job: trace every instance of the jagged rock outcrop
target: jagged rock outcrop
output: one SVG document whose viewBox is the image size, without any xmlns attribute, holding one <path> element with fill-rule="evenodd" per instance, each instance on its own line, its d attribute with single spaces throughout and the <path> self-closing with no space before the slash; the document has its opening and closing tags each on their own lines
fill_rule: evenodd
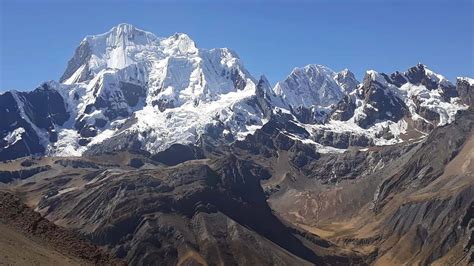
<svg viewBox="0 0 474 266">
<path fill-rule="evenodd" d="M 474 108 L 474 80 L 470 78 L 459 78 L 457 79 L 456 88 L 460 98 L 464 104 L 468 105 L 470 108 Z"/>
</svg>

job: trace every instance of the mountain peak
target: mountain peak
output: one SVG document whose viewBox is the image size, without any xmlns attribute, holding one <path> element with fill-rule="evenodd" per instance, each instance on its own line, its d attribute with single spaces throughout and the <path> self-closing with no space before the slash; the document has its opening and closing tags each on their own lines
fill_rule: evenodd
<svg viewBox="0 0 474 266">
<path fill-rule="evenodd" d="M 127 32 L 132 31 L 136 29 L 134 25 L 126 23 L 121 23 L 111 29 L 117 29 L 115 30 Z"/>
<path fill-rule="evenodd" d="M 66 70 L 60 80 L 62 83 L 70 84 L 89 80 L 96 76 L 101 71 L 109 68 L 122 69 L 132 64 L 142 60 L 139 55 L 146 50 L 154 52 L 158 51 L 159 41 L 160 39 L 151 33 L 137 28 L 130 24 L 123 23 L 115 26 L 105 33 L 86 36 L 79 46 L 76 50 L 74 55 L 69 62 Z"/>
<path fill-rule="evenodd" d="M 317 64 L 309 64 L 303 67 L 298 67 L 294 68 L 291 74 L 294 74 L 303 72 L 310 73 L 314 73 L 334 72 L 334 71 L 327 67 L 323 65 Z"/>
<path fill-rule="evenodd" d="M 340 86 L 347 92 L 353 91 L 357 86 L 360 82 L 356 79 L 354 74 L 347 68 L 337 73 L 334 78 L 338 84 Z"/>
<path fill-rule="evenodd" d="M 425 64 L 419 63 L 415 66 L 410 68 L 405 72 L 403 74 L 411 83 L 416 84 L 422 83 L 431 89 L 438 87 L 438 85 L 449 87 L 453 87 L 453 85 L 443 76 L 429 69 Z"/>
<path fill-rule="evenodd" d="M 184 33 L 176 33 L 171 36 L 167 38 L 162 40 L 161 43 L 166 53 L 171 54 L 183 55 L 190 54 L 196 54 L 198 51 L 194 41 L 186 34 Z"/>
<path fill-rule="evenodd" d="M 113 27 L 108 31 L 104 33 L 95 35 L 90 35 L 85 38 L 84 41 L 88 41 L 91 46 L 97 46 L 97 48 L 104 48 L 104 46 L 110 47 L 123 46 L 134 44 L 144 44 L 152 42 L 158 39 L 155 35 L 149 32 L 139 29 L 134 26 L 130 24 L 125 23 L 121 23 Z"/>
<path fill-rule="evenodd" d="M 334 77 L 338 74 L 326 66 L 314 64 L 310 64 L 303 67 L 294 68 L 290 75 L 283 82 L 278 82 L 274 89 L 274 92 L 288 102 L 293 108 L 301 106 L 307 108 L 314 106 L 328 106 L 336 103 L 342 98 L 343 90 L 338 84 Z"/>
</svg>

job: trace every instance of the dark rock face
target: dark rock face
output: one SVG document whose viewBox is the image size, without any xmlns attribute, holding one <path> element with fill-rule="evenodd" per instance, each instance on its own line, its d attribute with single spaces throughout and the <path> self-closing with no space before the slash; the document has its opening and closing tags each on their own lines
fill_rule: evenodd
<svg viewBox="0 0 474 266">
<path fill-rule="evenodd" d="M 104 109 L 104 114 L 110 121 L 115 119 L 119 117 L 129 117 L 129 111 L 127 105 L 122 105 L 123 100 L 123 95 L 117 91 L 114 92 L 108 92 L 101 96 L 96 99 L 94 106 L 97 109 Z"/>
<path fill-rule="evenodd" d="M 421 105 L 421 102 L 417 99 L 413 99 L 415 103 L 416 107 L 416 112 L 424 118 L 432 123 L 432 124 L 437 125 L 440 121 L 440 115 L 436 112 Z"/>
<path fill-rule="evenodd" d="M 34 160 L 30 159 L 25 159 L 25 160 L 21 162 L 21 166 L 26 167 L 30 167 L 36 164 L 37 164 Z"/>
<path fill-rule="evenodd" d="M 68 120 L 70 116 L 66 108 L 63 98 L 56 90 L 52 89 L 45 83 L 35 90 L 31 92 L 21 93 L 20 97 L 24 98 L 24 110 L 27 115 L 34 124 L 39 127 L 48 130 L 54 128 L 54 125 L 63 125 Z"/>
<path fill-rule="evenodd" d="M 85 138 L 88 138 L 93 137 L 97 135 L 97 131 L 94 126 L 86 126 L 88 127 L 83 127 L 80 131 L 80 135 Z"/>
<path fill-rule="evenodd" d="M 409 69 L 405 74 L 406 77 L 410 83 L 417 85 L 424 85 L 427 89 L 432 90 L 441 89 L 444 99 L 448 101 L 453 97 L 458 97 L 457 92 L 455 87 L 449 84 L 442 84 L 438 83 L 431 78 L 426 72 L 425 66 L 419 63 L 418 65 Z"/>
<path fill-rule="evenodd" d="M 130 166 L 134 168 L 139 168 L 143 166 L 144 164 L 143 160 L 139 158 L 132 158 L 129 163 Z"/>
<path fill-rule="evenodd" d="M 357 151 L 350 151 L 340 154 L 324 154 L 316 161 L 312 161 L 308 166 L 303 169 L 308 177 L 316 178 L 326 183 L 333 183 L 340 182 L 345 179 L 353 179 L 370 174 L 377 165 L 384 165 L 410 151 L 414 146 L 408 146 L 406 147 L 393 147 L 377 151 L 369 151 L 365 152 Z"/>
<path fill-rule="evenodd" d="M 474 86 L 469 84 L 468 80 L 458 79 L 456 85 L 456 89 L 462 102 L 467 105 L 471 108 L 474 108 Z"/>
<path fill-rule="evenodd" d="M 80 46 L 76 50 L 74 55 L 68 63 L 67 67 L 60 79 L 60 82 L 63 82 L 72 76 L 85 62 L 89 61 L 92 53 L 88 42 L 82 42 Z M 92 78 L 92 75 L 87 67 L 83 69 L 83 70 L 75 82 L 80 82 L 88 80 Z"/>
<path fill-rule="evenodd" d="M 85 160 L 72 160 L 64 159 L 61 159 L 57 160 L 53 163 L 60 165 L 64 167 L 81 168 L 89 168 L 98 169 L 99 167 L 98 165 L 92 162 Z"/>
<path fill-rule="evenodd" d="M 97 81 L 94 87 L 95 102 L 86 106 L 85 114 L 90 114 L 96 110 L 102 110 L 103 114 L 107 119 L 107 120 L 101 118 L 89 119 L 84 116 L 79 116 L 75 122 L 75 128 L 82 134 L 81 130 L 85 127 L 89 128 L 92 126 L 102 127 L 106 125 L 108 121 L 112 121 L 120 117 L 127 118 L 131 115 L 135 106 L 136 108 L 146 95 L 147 90 L 145 85 L 121 81 L 117 84 L 104 83 L 103 78 Z"/>
<path fill-rule="evenodd" d="M 78 141 L 78 144 L 81 146 L 87 146 L 90 142 L 92 140 L 84 138 L 80 138 Z"/>
<path fill-rule="evenodd" d="M 417 66 L 412 67 L 407 71 L 405 75 L 409 82 L 416 85 L 422 84 L 423 85 L 430 90 L 434 90 L 438 88 L 438 84 L 434 81 L 429 78 L 426 74 L 424 65 L 420 64 L 415 65 Z"/>
<path fill-rule="evenodd" d="M 329 146 L 337 148 L 346 149 L 351 146 L 355 146 L 364 147 L 371 146 L 373 145 L 373 141 L 364 135 L 359 135 L 348 132 L 343 132 L 341 133 L 323 130 L 317 130 L 313 132 L 313 137 L 312 135 L 313 140 L 325 146 Z"/>
<path fill-rule="evenodd" d="M 37 167 L 31 168 L 14 171 L 0 171 L 0 182 L 3 183 L 8 183 L 13 181 L 16 179 L 26 179 L 41 172 L 47 171 L 48 170 L 52 168 L 48 166 L 39 166 Z"/>
<path fill-rule="evenodd" d="M 367 128 L 374 124 L 378 120 L 390 120 L 396 122 L 405 116 L 408 112 L 407 108 L 404 102 L 390 91 L 377 81 L 372 79 L 368 74 L 364 79 L 363 85 L 360 90 L 361 98 L 363 98 L 366 105 L 364 109 L 365 116 L 356 121 L 361 128 Z"/>
<path fill-rule="evenodd" d="M 120 82 L 120 89 L 122 92 L 125 99 L 125 100 L 130 107 L 135 107 L 138 103 L 140 99 L 141 98 L 146 96 L 146 91 L 144 87 L 131 83 L 124 82 Z"/>
<path fill-rule="evenodd" d="M 385 79 L 390 83 L 396 85 L 394 86 L 400 87 L 408 82 L 407 78 L 401 73 L 397 71 L 394 73 L 393 73 L 389 76 L 383 74 Z"/>
<path fill-rule="evenodd" d="M 246 84 L 246 82 L 241 76 L 238 70 L 233 70 L 231 73 L 230 78 L 232 81 L 234 85 L 234 88 L 238 89 L 236 90 L 241 90 L 245 88 Z"/>
<path fill-rule="evenodd" d="M 25 120 L 12 93 L 10 91 L 0 95 L 0 115 L 2 118 L 0 121 L 0 160 L 6 160 L 38 153 L 44 153 L 44 147 L 40 143 L 39 137 L 29 122 Z M 18 128 L 23 128 L 28 134 L 25 133 L 21 134 L 21 139 L 13 144 L 3 141 L 5 137 Z"/>
<path fill-rule="evenodd" d="M 99 118 L 95 118 L 94 126 L 98 128 L 102 128 L 106 125 L 108 121 L 104 119 Z"/>
<path fill-rule="evenodd" d="M 298 136 L 302 138 L 308 138 L 309 134 L 305 129 L 300 127 L 288 118 L 288 117 L 276 115 L 271 117 L 270 121 L 265 124 L 262 128 L 258 130 L 252 135 L 247 135 L 243 141 L 237 141 L 232 145 L 236 148 L 245 150 L 253 154 L 259 154 L 268 157 L 273 157 L 278 149 L 289 150 L 296 142 L 294 139 L 290 138 L 287 134 Z"/>
<path fill-rule="evenodd" d="M 288 150 L 289 152 L 289 162 L 297 168 L 302 169 L 308 165 L 315 162 L 321 158 L 321 154 L 317 153 L 313 148 L 307 145 L 305 145 L 299 142 L 297 142 Z"/>
<path fill-rule="evenodd" d="M 162 112 L 166 110 L 166 109 L 173 108 L 174 106 L 174 100 L 162 99 L 158 99 L 160 100 L 153 100 L 152 102 L 152 106 L 158 106 L 158 109 Z"/>
<path fill-rule="evenodd" d="M 356 89 L 359 83 L 360 82 L 356 79 L 354 74 L 348 70 L 347 69 L 337 73 L 337 74 L 335 78 L 339 85 L 341 85 L 346 92 L 351 92 Z"/>
<path fill-rule="evenodd" d="M 6 160 L 34 154 L 40 154 L 44 153 L 45 149 L 41 143 L 38 133 L 46 132 L 48 138 L 50 142 L 57 142 L 57 133 L 55 130 L 56 125 L 62 125 L 69 119 L 70 115 L 64 102 L 61 95 L 46 83 L 40 87 L 30 92 L 6 92 L 0 96 L 0 115 L 2 119 L 0 122 L 0 160 Z M 24 132 L 19 137 L 15 143 L 7 143 L 4 139 L 7 135 L 19 128 L 22 128 Z"/>
<path fill-rule="evenodd" d="M 273 109 L 270 96 L 269 94 L 273 95 L 273 91 L 272 91 L 268 82 L 265 77 L 262 76 L 257 84 L 256 92 L 257 104 L 259 108 L 265 116 L 265 117 L 269 118 L 272 114 L 273 113 L 272 109 Z"/>
<path fill-rule="evenodd" d="M 356 106 L 353 99 L 348 95 L 345 95 L 341 101 L 337 104 L 331 115 L 331 119 L 343 121 L 346 121 L 353 117 Z"/>
<path fill-rule="evenodd" d="M 202 152 L 199 148 L 192 145 L 174 144 L 164 151 L 158 153 L 152 156 L 152 159 L 158 162 L 171 166 L 176 165 L 190 160 L 201 159 L 205 158 Z"/>
<path fill-rule="evenodd" d="M 329 110 L 319 110 L 313 107 L 309 108 L 303 107 L 304 106 L 299 106 L 295 108 L 291 108 L 291 111 L 293 114 L 297 119 L 299 121 L 306 124 L 321 124 L 326 122 L 328 117 Z"/>
</svg>

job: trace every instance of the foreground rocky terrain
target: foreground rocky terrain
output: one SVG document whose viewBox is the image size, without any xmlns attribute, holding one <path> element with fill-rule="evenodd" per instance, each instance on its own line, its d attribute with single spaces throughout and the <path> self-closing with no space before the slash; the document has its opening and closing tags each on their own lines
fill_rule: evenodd
<svg viewBox="0 0 474 266">
<path fill-rule="evenodd" d="M 230 146 L 217 146 L 203 139 L 201 146 L 176 146 L 154 156 L 142 151 L 112 153 L 79 158 L 65 157 L 23 158 L 1 164 L 2 189 L 12 191 L 43 216 L 56 224 L 73 230 L 132 264 L 179 264 L 184 263 L 253 265 L 258 264 L 302 265 L 307 264 L 347 265 L 380 264 L 467 264 L 473 262 L 474 151 L 473 133 L 474 115 L 473 111 L 463 111 L 452 124 L 436 128 L 427 138 L 402 144 L 365 149 L 355 148 L 344 153 L 316 153 L 312 146 L 278 133 L 289 125 L 270 122 L 251 136 Z"/>
<path fill-rule="evenodd" d="M 99 157 L 106 164 L 92 163 L 99 159 L 47 158 L 33 161 L 35 165 L 49 165 L 48 170 L 22 180 L 16 180 L 7 186 L 23 197 L 27 202 L 48 219 L 59 225 L 76 230 L 97 244 L 106 246 L 118 257 L 123 258 L 133 264 L 172 264 L 204 261 L 210 264 L 293 264 L 362 262 L 360 255 L 348 250 L 341 250 L 335 245 L 324 240 L 297 230 L 279 220 L 273 213 L 266 202 L 265 195 L 259 183 L 266 170 L 259 166 L 232 156 L 221 159 L 210 159 L 192 160 L 173 166 L 166 166 L 141 154 L 122 153 Z M 126 165 L 132 161 L 145 163 L 138 169 Z M 8 162 L 7 166 L 22 162 L 21 161 Z"/>
<path fill-rule="evenodd" d="M 22 203 L 21 199 L 11 193 L 0 191 L 0 258 L 1 264 L 12 265 L 93 265 L 101 264 L 116 265 L 125 265 L 125 262 L 115 259 L 105 251 L 81 238 L 80 236 L 73 232 L 57 226 L 45 219 Z"/>
</svg>

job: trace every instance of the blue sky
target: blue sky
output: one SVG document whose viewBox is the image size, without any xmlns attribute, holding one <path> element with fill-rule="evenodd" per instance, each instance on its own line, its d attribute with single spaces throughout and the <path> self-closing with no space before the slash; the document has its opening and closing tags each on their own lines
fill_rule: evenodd
<svg viewBox="0 0 474 266">
<path fill-rule="evenodd" d="M 44 1 L 2 0 L 0 6 L 0 90 L 14 89 L 30 90 L 47 80 L 58 80 L 78 44 L 86 35 L 102 33 L 119 23 L 126 22 L 161 36 L 167 36 L 177 32 L 184 32 L 191 36 L 199 48 L 229 47 L 237 52 L 247 68 L 256 77 L 264 73 L 273 84 L 285 78 L 294 67 L 312 63 L 325 65 L 335 70 L 349 68 L 361 80 L 366 70 L 373 69 L 383 72 L 403 71 L 419 62 L 423 63 L 452 80 L 457 76 L 474 76 L 474 9 L 472 0 L 418 1 L 401 0 L 381 1 L 372 0 L 360 1 L 327 0 L 315 1 L 191 1 L 99 1 L 48 0 Z"/>
</svg>

